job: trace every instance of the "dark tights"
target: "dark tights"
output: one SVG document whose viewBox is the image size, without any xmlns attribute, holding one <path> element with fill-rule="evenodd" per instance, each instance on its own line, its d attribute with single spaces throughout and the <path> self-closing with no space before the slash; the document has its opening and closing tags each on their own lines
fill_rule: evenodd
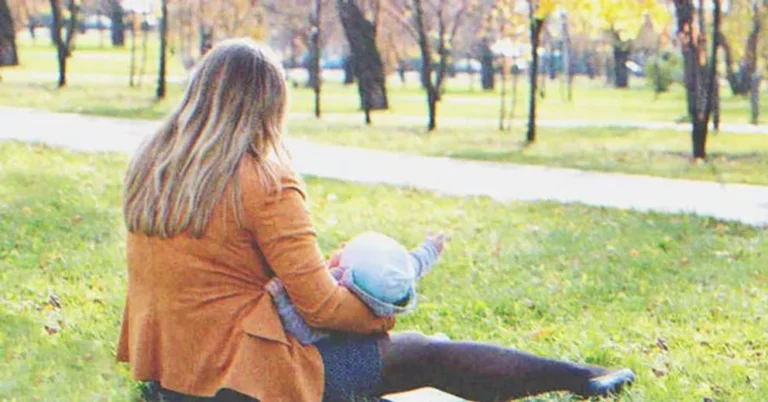
<svg viewBox="0 0 768 402">
<path fill-rule="evenodd" d="M 608 371 L 602 368 L 546 359 L 513 349 L 472 342 L 459 342 L 435 340 L 417 333 L 392 334 L 390 339 L 380 341 L 379 346 L 383 362 L 382 377 L 378 390 L 379 395 L 402 392 L 423 387 L 433 387 L 465 399 L 476 401 L 505 401 L 553 391 L 567 391 L 580 394 L 588 379 L 604 374 Z"/>
<path fill-rule="evenodd" d="M 487 402 L 505 401 L 553 391 L 568 391 L 581 395 L 588 379 L 604 374 L 609 370 L 598 367 L 581 365 L 542 358 L 513 349 L 473 342 L 460 342 L 436 340 L 417 333 L 398 333 L 379 341 L 379 348 L 383 364 L 380 383 L 377 389 L 377 395 L 397 393 L 424 387 L 432 387 L 472 401 Z M 253 401 L 245 396 L 226 390 L 212 398 L 195 398 L 163 390 L 164 399 L 154 399 L 151 395 L 147 400 L 211 402 Z M 150 395 L 157 391 L 147 390 Z"/>
</svg>

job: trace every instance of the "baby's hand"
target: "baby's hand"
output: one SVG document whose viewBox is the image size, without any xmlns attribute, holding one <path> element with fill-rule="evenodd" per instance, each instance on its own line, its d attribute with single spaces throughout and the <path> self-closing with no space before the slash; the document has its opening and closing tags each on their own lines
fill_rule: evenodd
<svg viewBox="0 0 768 402">
<path fill-rule="evenodd" d="M 441 254 L 444 248 L 445 243 L 450 239 L 442 232 L 438 233 L 435 237 L 430 230 L 425 238 L 425 242 L 427 242 L 434 246 L 438 253 Z"/>
<path fill-rule="evenodd" d="M 265 289 L 271 296 L 276 297 L 285 291 L 284 286 L 281 281 L 277 278 L 273 278 L 265 285 Z"/>
</svg>

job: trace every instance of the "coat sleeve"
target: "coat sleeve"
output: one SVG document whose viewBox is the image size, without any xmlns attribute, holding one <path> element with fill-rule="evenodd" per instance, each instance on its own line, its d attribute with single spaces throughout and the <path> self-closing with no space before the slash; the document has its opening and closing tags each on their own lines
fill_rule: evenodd
<svg viewBox="0 0 768 402">
<path fill-rule="evenodd" d="M 366 305 L 347 289 L 339 285 L 327 268 L 317 243 L 316 236 L 305 201 L 303 186 L 293 174 L 285 174 L 281 181 L 281 191 L 276 195 L 265 195 L 254 169 L 250 174 L 243 175 L 242 190 L 245 226 L 254 235 L 257 245 L 271 268 L 282 282 L 297 311 L 311 327 L 366 334 L 391 330 L 394 325 L 394 317 L 376 317 Z"/>
</svg>

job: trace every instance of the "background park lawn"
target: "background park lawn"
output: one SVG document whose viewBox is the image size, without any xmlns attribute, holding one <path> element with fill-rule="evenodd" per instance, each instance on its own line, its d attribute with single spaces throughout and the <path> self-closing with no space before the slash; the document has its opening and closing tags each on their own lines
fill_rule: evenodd
<svg viewBox="0 0 768 402">
<path fill-rule="evenodd" d="M 561 128 L 540 127 L 537 144 L 524 146 L 527 83 L 521 78 L 513 128 L 507 131 L 498 131 L 499 92 L 484 93 L 477 84 L 472 91 L 465 77 L 448 81 L 447 92 L 439 106 L 438 131 L 426 134 L 426 106 L 423 92 L 413 76 L 404 87 L 394 76 L 389 84 L 391 110 L 374 114 L 372 126 L 363 126 L 356 86 L 342 86 L 332 72 L 323 88 L 323 121 L 308 117 L 313 109 L 313 93 L 300 84 L 291 90 L 289 136 L 329 143 L 456 158 L 519 163 L 725 182 L 768 184 L 768 136 L 726 133 L 711 134 L 708 147 L 711 158 L 705 165 L 690 161 L 690 134 L 686 131 L 630 129 L 613 127 Z M 161 119 L 180 98 L 186 74 L 178 55 L 170 56 L 169 73 L 171 80 L 168 99 L 158 102 L 154 98 L 157 44 L 155 36 L 149 36 L 145 76 L 141 87 L 128 88 L 129 48 L 117 49 L 102 44 L 97 33 L 78 37 L 77 47 L 70 61 L 69 86 L 55 90 L 55 52 L 46 39 L 34 41 L 24 36 L 19 38 L 22 66 L 2 69 L 3 81 L 0 85 L 0 106 L 16 106 L 128 118 Z M 641 79 L 632 79 L 632 87 L 623 91 L 606 87 L 602 79 L 590 80 L 582 77 L 576 80 L 573 102 L 567 102 L 561 95 L 559 81 L 548 81 L 545 99 L 540 99 L 539 116 L 542 121 L 575 120 L 607 124 L 621 122 L 675 122 L 685 115 L 684 91 L 680 85 L 673 85 L 671 91 L 656 98 Z M 723 122 L 744 123 L 748 120 L 748 102 L 744 98 L 730 96 L 723 86 Z M 763 103 L 763 116 L 768 115 L 767 99 Z M 140 47 L 136 62 L 141 64 Z"/>
<path fill-rule="evenodd" d="M 682 215 L 647 214 L 552 203 L 496 203 L 481 197 L 454 198 L 383 186 L 369 187 L 308 178 L 310 204 L 322 248 L 328 252 L 341 241 L 367 228 L 382 231 L 414 246 L 428 229 L 444 228 L 454 236 L 441 263 L 424 281 L 419 291 L 424 295 L 416 312 L 400 319 L 396 330 L 442 331 L 455 339 L 470 339 L 516 347 L 547 356 L 635 369 L 640 379 L 623 401 L 636 401 L 759 401 L 768 392 L 768 344 L 765 333 L 768 310 L 768 276 L 765 269 L 768 244 L 766 233 L 741 225 Z M 124 368 L 112 362 L 125 294 L 124 232 L 120 210 L 121 179 L 128 159 L 122 155 L 77 153 L 35 145 L 0 142 L 0 280 L 0 395 L 13 395 L 18 401 L 130 400 L 136 396 L 137 385 L 130 381 Z M 536 400 L 569 400 L 560 395 Z"/>
<path fill-rule="evenodd" d="M 462 123 L 458 118 L 445 112 L 446 120 L 435 133 L 427 134 L 421 117 L 400 115 L 393 112 L 375 113 L 373 126 L 362 125 L 362 116 L 356 113 L 328 114 L 319 121 L 307 115 L 297 115 L 311 110 L 308 103 L 303 110 L 294 101 L 288 120 L 288 136 L 321 142 L 435 156 L 503 162 L 509 162 L 692 179 L 768 185 L 768 136 L 725 133 L 711 134 L 708 145 L 711 158 L 706 164 L 692 163 L 690 159 L 690 134 L 684 131 L 632 129 L 611 127 L 569 128 L 539 128 L 538 143 L 526 146 L 524 142 L 525 131 L 521 124 L 514 125 L 509 131 L 499 131 L 495 120 L 487 119 Z M 60 90 L 54 90 L 53 85 L 16 81 L 12 74 L 7 74 L 5 82 L 0 83 L 0 105 L 36 108 L 126 118 L 159 119 L 166 115 L 181 93 L 181 85 L 170 85 L 170 98 L 156 103 L 150 84 L 144 88 L 130 88 L 123 82 L 90 83 L 76 82 Z M 344 89 L 339 85 L 339 91 L 343 90 L 344 98 L 351 104 L 358 101 L 353 88 Z M 292 89 L 292 99 L 309 99 L 308 89 Z M 446 104 L 452 98 L 446 95 Z"/>
<path fill-rule="evenodd" d="M 646 84 L 644 78 L 631 77 L 629 89 L 618 90 L 606 84 L 603 76 L 590 80 L 584 77 L 576 77 L 572 101 L 566 101 L 565 88 L 561 80 L 547 80 L 537 115 L 542 120 L 585 120 L 599 122 L 674 122 L 686 117 L 684 88 L 678 84 L 672 85 L 670 92 L 656 96 Z M 68 77 L 72 83 L 98 85 L 105 96 L 112 94 L 122 97 L 127 96 L 148 101 L 144 106 L 150 107 L 157 74 L 157 56 L 159 47 L 156 35 L 149 35 L 146 61 L 142 64 L 141 47 L 136 52 L 137 73 L 143 64 L 146 76 L 143 81 L 144 89 L 128 89 L 130 65 L 130 41 L 125 48 L 111 48 L 108 36 L 103 43 L 97 32 L 77 37 L 76 48 L 68 64 Z M 41 87 L 54 90 L 57 68 L 55 51 L 46 38 L 40 37 L 34 42 L 26 34 L 18 37 L 20 67 L 3 68 L 4 83 L 1 92 L 34 90 Z M 499 119 L 499 90 L 482 92 L 477 74 L 471 80 L 464 74 L 447 81 L 444 99 L 438 106 L 438 117 L 448 118 Z M 426 98 L 415 72 L 410 74 L 404 85 L 394 74 L 388 81 L 390 110 L 383 115 L 426 117 L 427 113 Z M 328 113 L 359 113 L 359 102 L 356 85 L 345 86 L 340 83 L 341 72 L 327 70 L 323 93 L 323 112 Z M 749 103 L 745 97 L 732 96 L 725 84 L 722 89 L 722 121 L 730 123 L 749 123 Z M 289 75 L 299 88 L 293 93 L 291 111 L 298 113 L 310 113 L 315 109 L 312 91 L 303 88 L 306 74 L 304 70 L 292 70 Z M 527 115 L 528 78 L 521 74 L 517 90 L 517 103 L 514 116 L 523 120 Z M 179 54 L 169 54 L 167 70 L 172 81 L 183 79 L 187 74 Z M 40 104 L 60 110 L 66 105 L 46 105 L 34 96 L 20 98 L 7 95 L 0 98 L 0 105 L 15 102 L 30 106 Z M 768 93 L 764 93 L 761 105 L 762 122 L 768 118 Z M 166 109 L 161 108 L 141 112 L 139 117 L 162 116 Z M 508 83 L 507 114 L 511 108 L 512 83 Z M 87 105 L 84 112 L 107 113 L 108 107 L 100 111 L 92 111 L 93 105 Z M 105 99 L 89 96 L 94 104 Z M 86 106 L 75 103 L 71 107 Z"/>
</svg>

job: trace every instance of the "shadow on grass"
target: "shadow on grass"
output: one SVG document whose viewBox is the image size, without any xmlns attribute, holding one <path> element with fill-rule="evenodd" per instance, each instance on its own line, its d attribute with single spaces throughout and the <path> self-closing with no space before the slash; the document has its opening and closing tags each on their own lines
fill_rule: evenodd
<svg viewBox="0 0 768 402">
<path fill-rule="evenodd" d="M 768 163 L 768 153 L 753 152 L 739 153 L 712 152 L 708 154 L 708 162 L 733 163 L 747 162 L 754 163 Z M 658 151 L 653 151 L 652 154 L 658 154 L 671 157 L 675 157 L 688 160 L 694 162 L 690 152 Z"/>
</svg>

